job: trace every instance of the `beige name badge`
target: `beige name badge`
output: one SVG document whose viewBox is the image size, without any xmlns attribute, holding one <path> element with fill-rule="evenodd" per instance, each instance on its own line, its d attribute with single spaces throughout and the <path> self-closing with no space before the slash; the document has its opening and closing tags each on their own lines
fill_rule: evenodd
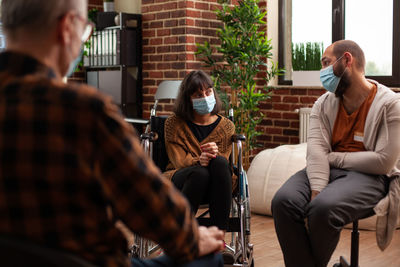
<svg viewBox="0 0 400 267">
<path fill-rule="evenodd" d="M 361 142 L 363 142 L 364 137 L 363 133 L 359 132 L 355 132 L 354 135 L 354 141 Z"/>
</svg>

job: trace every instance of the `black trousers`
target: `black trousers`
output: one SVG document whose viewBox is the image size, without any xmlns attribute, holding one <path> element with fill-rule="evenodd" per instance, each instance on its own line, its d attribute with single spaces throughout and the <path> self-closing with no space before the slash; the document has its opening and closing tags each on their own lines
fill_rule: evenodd
<svg viewBox="0 0 400 267">
<path fill-rule="evenodd" d="M 342 228 L 347 224 L 357 219 L 368 217 L 374 214 L 373 207 L 387 194 L 389 181 L 388 177 L 381 175 L 373 175 L 333 168 L 330 172 L 329 184 L 310 202 L 311 192 L 309 181 L 305 169 L 293 175 L 276 193 L 272 201 L 272 211 L 277 235 L 283 254 L 286 267 L 326 267 L 337 245 Z"/>
<path fill-rule="evenodd" d="M 211 223 L 222 230 L 226 230 L 228 225 L 229 215 L 232 197 L 232 173 L 228 162 L 223 156 L 218 156 L 210 161 L 209 165 L 205 167 L 198 165 L 184 168 L 177 171 L 172 178 L 172 181 L 177 188 L 183 193 L 188 200 L 195 215 L 200 204 L 209 204 L 210 215 Z"/>
</svg>

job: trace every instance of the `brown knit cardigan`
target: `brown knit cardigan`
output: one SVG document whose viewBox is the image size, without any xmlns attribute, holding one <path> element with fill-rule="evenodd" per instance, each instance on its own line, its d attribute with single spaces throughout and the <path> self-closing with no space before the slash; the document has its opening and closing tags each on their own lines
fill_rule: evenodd
<svg viewBox="0 0 400 267">
<path fill-rule="evenodd" d="M 217 145 L 219 150 L 218 155 L 225 157 L 228 161 L 232 148 L 231 136 L 235 133 L 235 125 L 228 119 L 222 116 L 219 123 L 214 129 L 200 144 L 192 132 L 185 121 L 179 118 L 175 114 L 166 120 L 165 125 L 165 145 L 169 160 L 164 176 L 171 179 L 175 172 L 179 169 L 195 165 L 199 165 L 199 158 L 201 154 L 200 145 L 210 142 L 215 142 Z"/>
</svg>

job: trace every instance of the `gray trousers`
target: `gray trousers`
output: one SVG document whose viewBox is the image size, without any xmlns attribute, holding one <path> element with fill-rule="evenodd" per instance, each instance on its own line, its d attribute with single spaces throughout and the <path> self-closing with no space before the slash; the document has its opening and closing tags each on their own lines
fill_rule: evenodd
<svg viewBox="0 0 400 267">
<path fill-rule="evenodd" d="M 277 235 L 283 254 L 286 267 L 326 267 L 339 241 L 340 232 L 345 225 L 355 220 L 373 215 L 373 207 L 387 194 L 389 181 L 386 176 L 372 175 L 340 169 L 330 169 L 329 184 L 310 203 L 311 191 L 305 168 L 292 176 L 277 192 L 272 201 L 272 211 Z"/>
</svg>

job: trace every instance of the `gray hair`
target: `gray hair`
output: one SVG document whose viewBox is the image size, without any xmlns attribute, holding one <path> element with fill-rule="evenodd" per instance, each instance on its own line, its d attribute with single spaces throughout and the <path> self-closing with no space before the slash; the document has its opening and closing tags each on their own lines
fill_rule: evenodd
<svg viewBox="0 0 400 267">
<path fill-rule="evenodd" d="M 1 18 L 4 30 L 8 33 L 11 33 L 16 30 L 23 29 L 29 30 L 34 33 L 44 32 L 55 25 L 56 20 L 69 11 L 76 9 L 79 1 L 85 1 L 83 0 L 1 0 Z"/>
</svg>

